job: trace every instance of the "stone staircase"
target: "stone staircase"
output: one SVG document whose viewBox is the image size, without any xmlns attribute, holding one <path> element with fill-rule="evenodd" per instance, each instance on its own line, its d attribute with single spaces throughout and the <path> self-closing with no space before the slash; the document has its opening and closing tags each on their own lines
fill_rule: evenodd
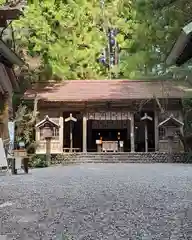
<svg viewBox="0 0 192 240">
<path fill-rule="evenodd" d="M 176 153 L 172 154 L 157 152 L 150 152 L 146 153 L 140 152 L 119 152 L 115 153 L 111 152 L 106 153 L 90 152 L 86 153 L 79 152 L 75 153 L 64 153 L 58 156 L 57 159 L 60 163 L 165 163 L 172 162 L 170 163 L 182 162 L 186 162 L 186 154 L 184 153 Z"/>
</svg>

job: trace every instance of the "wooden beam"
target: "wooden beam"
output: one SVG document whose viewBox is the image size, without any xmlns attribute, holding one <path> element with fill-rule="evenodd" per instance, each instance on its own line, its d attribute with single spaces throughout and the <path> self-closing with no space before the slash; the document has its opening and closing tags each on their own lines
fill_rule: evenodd
<svg viewBox="0 0 192 240">
<path fill-rule="evenodd" d="M 12 85 L 6 70 L 3 64 L 1 62 L 0 64 L 0 77 L 1 75 L 0 80 L 0 84 L 3 88 L 5 92 L 9 92 L 10 96 L 12 93 L 12 89 L 13 91 Z"/>
<path fill-rule="evenodd" d="M 0 9 L 0 19 L 5 20 L 14 20 L 19 18 L 22 13 L 19 9 L 13 8 L 12 9 L 8 7 L 3 7 L 1 8 Z"/>
</svg>

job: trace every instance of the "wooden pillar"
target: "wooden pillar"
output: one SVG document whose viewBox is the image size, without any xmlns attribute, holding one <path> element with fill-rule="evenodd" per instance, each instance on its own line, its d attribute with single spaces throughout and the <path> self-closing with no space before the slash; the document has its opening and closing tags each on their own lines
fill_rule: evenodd
<svg viewBox="0 0 192 240">
<path fill-rule="evenodd" d="M 135 138 L 134 123 L 134 114 L 132 111 L 130 114 L 130 133 L 131 147 L 131 152 L 135 152 Z"/>
<path fill-rule="evenodd" d="M 88 121 L 87 122 L 87 132 L 90 134 L 87 134 L 87 149 L 91 150 L 91 152 L 93 147 L 92 144 L 92 121 L 90 120 Z"/>
<path fill-rule="evenodd" d="M 83 116 L 83 152 L 87 152 L 87 120 L 86 116 Z"/>
<path fill-rule="evenodd" d="M 63 152 L 63 144 L 64 140 L 63 136 L 64 130 L 64 126 L 63 113 L 62 113 L 59 119 L 59 127 L 60 125 L 59 131 L 59 135 L 60 149 L 61 147 L 60 151 Z"/>
<path fill-rule="evenodd" d="M 158 111 L 154 111 L 154 129 L 155 143 L 155 151 L 159 151 L 159 132 L 158 123 L 159 125 L 158 120 Z"/>
</svg>

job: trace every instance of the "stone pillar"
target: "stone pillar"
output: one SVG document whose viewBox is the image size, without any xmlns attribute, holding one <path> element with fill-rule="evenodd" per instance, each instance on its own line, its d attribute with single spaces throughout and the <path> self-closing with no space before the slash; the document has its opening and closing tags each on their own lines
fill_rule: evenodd
<svg viewBox="0 0 192 240">
<path fill-rule="evenodd" d="M 158 120 L 158 111 L 154 111 L 154 128 L 155 142 L 155 151 L 159 151 L 159 132 L 158 123 L 159 125 Z"/>
<path fill-rule="evenodd" d="M 59 137 L 60 147 L 60 151 L 63 152 L 63 145 L 64 137 L 63 139 L 64 128 L 64 124 L 63 113 L 62 113 L 59 119 L 59 124 L 60 128 L 59 129 Z"/>
<path fill-rule="evenodd" d="M 86 116 L 83 116 L 83 152 L 87 152 L 87 120 Z"/>
<path fill-rule="evenodd" d="M 132 111 L 130 114 L 130 133 L 131 147 L 131 152 L 135 152 L 135 132 L 134 129 L 135 131 L 134 126 L 134 114 Z"/>
</svg>

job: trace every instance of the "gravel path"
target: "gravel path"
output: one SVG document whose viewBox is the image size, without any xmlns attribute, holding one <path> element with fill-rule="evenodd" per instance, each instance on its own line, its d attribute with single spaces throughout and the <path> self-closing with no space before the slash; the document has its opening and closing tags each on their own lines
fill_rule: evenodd
<svg viewBox="0 0 192 240">
<path fill-rule="evenodd" d="M 152 164 L 86 164 L 82 165 L 38 169 L 34 170 L 27 175 L 9 176 L 0 176 L 0 234 L 8 237 L 4 239 L 16 239 L 29 240 L 34 239 L 41 240 L 61 239 L 61 233 L 64 232 L 66 236 L 73 236 L 76 240 L 106 239 L 113 240 L 117 239 L 134 240 L 171 239 L 169 240 L 185 239 L 192 240 L 192 165 Z M 73 239 L 65 237 L 64 239 Z"/>
</svg>

